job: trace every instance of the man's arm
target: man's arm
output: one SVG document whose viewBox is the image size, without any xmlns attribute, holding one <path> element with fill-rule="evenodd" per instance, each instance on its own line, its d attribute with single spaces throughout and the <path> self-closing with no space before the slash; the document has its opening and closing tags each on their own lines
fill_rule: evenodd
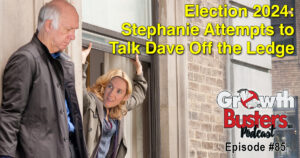
<svg viewBox="0 0 300 158">
<path fill-rule="evenodd" d="M 33 58 L 29 52 L 23 52 L 21 53 L 19 52 L 14 54 L 9 60 L 4 71 L 3 80 L 3 88 L 2 105 L 0 109 L 0 155 L 15 157 L 18 140 L 17 135 L 19 131 L 20 125 L 20 121 L 22 117 L 22 114 L 27 104 L 28 98 L 30 94 L 30 89 L 32 82 L 33 70 L 34 62 Z"/>
</svg>

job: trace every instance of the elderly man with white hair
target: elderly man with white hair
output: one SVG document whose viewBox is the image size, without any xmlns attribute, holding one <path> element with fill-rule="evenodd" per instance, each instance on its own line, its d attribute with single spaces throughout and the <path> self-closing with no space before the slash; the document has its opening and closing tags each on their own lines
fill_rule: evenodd
<svg viewBox="0 0 300 158">
<path fill-rule="evenodd" d="M 75 30 L 78 29 L 79 19 L 76 9 L 70 4 L 63 0 L 56 0 L 48 3 L 41 8 L 38 21 L 38 30 L 34 35 L 31 41 L 17 50 L 10 58 L 6 66 L 3 77 L 3 94 L 2 105 L 0 109 L 0 157 L 4 158 L 9 157 L 36 158 L 87 158 L 87 153 L 83 137 L 82 122 L 75 90 L 74 73 L 74 67 L 68 56 L 62 52 L 75 37 Z"/>
</svg>

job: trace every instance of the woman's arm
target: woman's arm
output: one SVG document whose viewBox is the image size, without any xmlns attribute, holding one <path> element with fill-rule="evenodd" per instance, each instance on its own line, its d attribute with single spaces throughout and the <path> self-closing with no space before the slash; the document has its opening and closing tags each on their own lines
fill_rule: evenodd
<svg viewBox="0 0 300 158">
<path fill-rule="evenodd" d="M 88 48 L 82 51 L 82 77 L 83 93 L 83 116 L 90 107 L 95 101 L 93 97 L 92 99 L 92 96 L 87 92 L 86 81 L 86 71 L 88 66 L 88 62 L 87 64 L 86 59 L 89 54 L 92 47 L 92 44 L 90 43 Z"/>
<path fill-rule="evenodd" d="M 127 102 L 126 106 L 128 111 L 132 110 L 133 109 L 139 105 L 143 102 L 146 96 L 147 88 L 147 82 L 144 77 L 143 75 L 142 66 L 139 60 L 139 58 L 137 54 L 136 55 L 136 60 L 133 61 L 134 66 L 135 64 L 136 70 L 136 75 L 133 80 L 133 88 L 132 95 Z"/>
<path fill-rule="evenodd" d="M 147 82 L 144 77 L 142 72 L 142 74 L 136 75 L 134 79 L 133 80 L 133 88 L 132 95 L 127 102 L 127 104 L 126 106 L 128 111 L 129 111 L 137 107 L 137 106 L 142 104 L 146 96 L 147 88 Z"/>
</svg>

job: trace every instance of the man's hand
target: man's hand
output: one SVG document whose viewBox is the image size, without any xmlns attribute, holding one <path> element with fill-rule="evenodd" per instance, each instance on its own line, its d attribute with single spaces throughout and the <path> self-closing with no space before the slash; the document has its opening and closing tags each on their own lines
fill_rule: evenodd
<svg viewBox="0 0 300 158">
<path fill-rule="evenodd" d="M 132 58 L 132 61 L 136 68 L 136 72 L 138 76 L 139 75 L 143 73 L 143 71 L 141 63 L 137 54 L 136 53 L 136 58 L 134 61 Z"/>
<path fill-rule="evenodd" d="M 88 56 L 90 52 L 92 47 L 92 43 L 89 43 L 89 45 L 87 49 L 82 50 L 82 64 L 85 64 L 87 56 Z"/>
</svg>

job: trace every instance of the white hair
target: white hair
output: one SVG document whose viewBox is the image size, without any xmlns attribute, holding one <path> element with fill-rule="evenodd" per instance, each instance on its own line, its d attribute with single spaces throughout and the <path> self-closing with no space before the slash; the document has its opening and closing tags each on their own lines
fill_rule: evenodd
<svg viewBox="0 0 300 158">
<path fill-rule="evenodd" d="M 37 27 L 38 31 L 40 31 L 44 24 L 46 20 L 52 20 L 52 26 L 54 29 L 58 29 L 59 19 L 60 14 L 58 8 L 54 6 L 49 4 L 48 2 L 47 4 L 43 6 L 40 10 L 38 19 L 38 23 Z"/>
</svg>

